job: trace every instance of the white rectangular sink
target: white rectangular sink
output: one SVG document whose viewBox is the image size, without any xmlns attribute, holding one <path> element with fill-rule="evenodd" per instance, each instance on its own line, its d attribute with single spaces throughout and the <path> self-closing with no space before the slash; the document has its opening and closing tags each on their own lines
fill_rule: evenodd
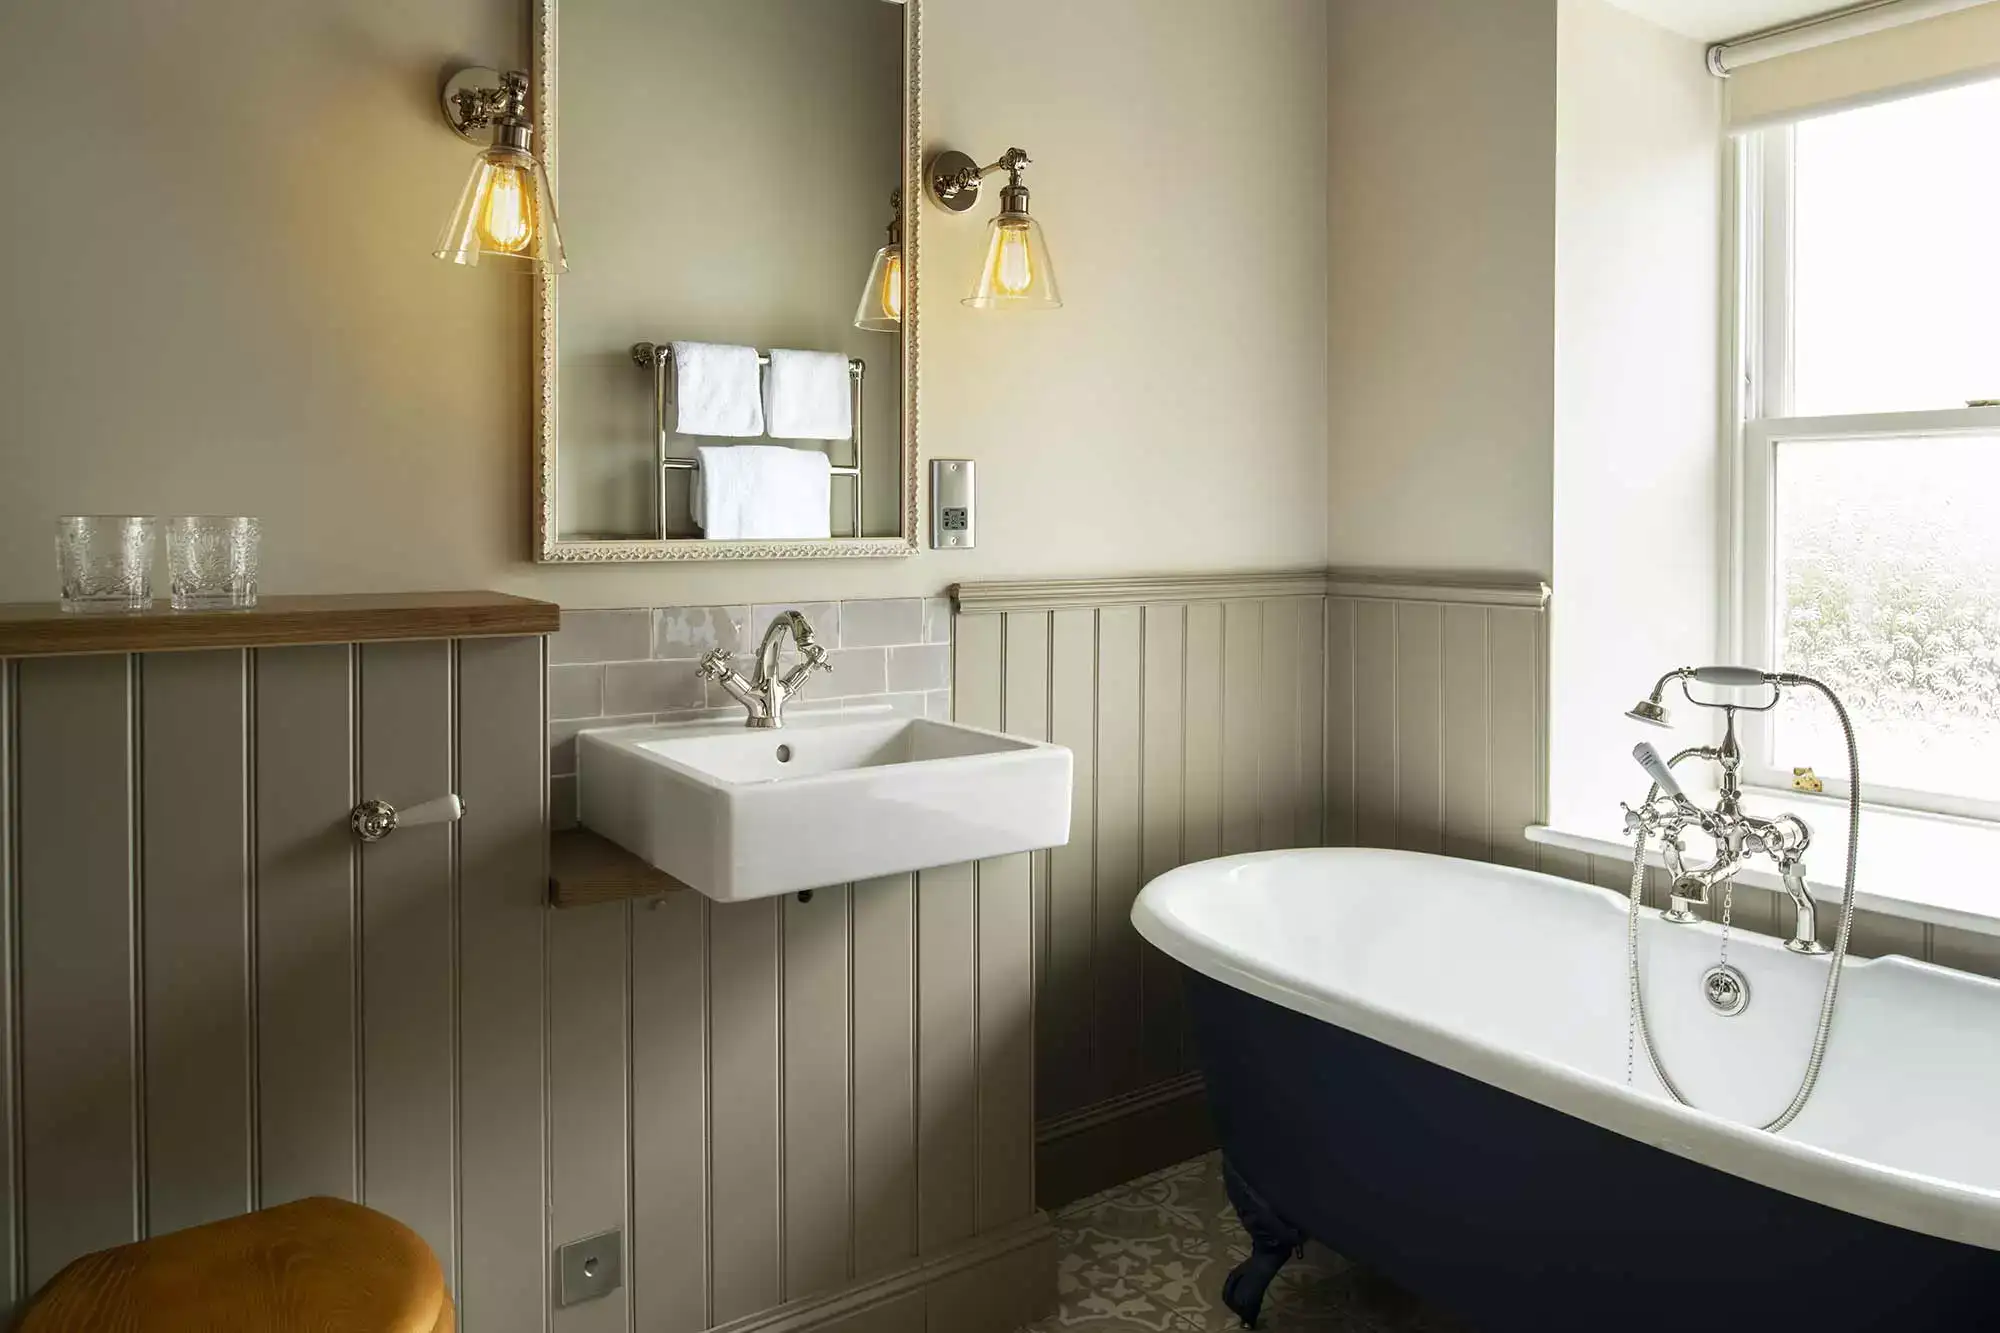
<svg viewBox="0 0 2000 1333">
<path fill-rule="evenodd" d="M 749 729 L 737 721 L 585 730 L 577 738 L 580 823 L 713 899 L 732 902 L 1065 844 L 1069 835 L 1072 759 L 1067 748 L 955 724 L 903 717 L 882 709 L 795 715 L 780 729 Z"/>
</svg>

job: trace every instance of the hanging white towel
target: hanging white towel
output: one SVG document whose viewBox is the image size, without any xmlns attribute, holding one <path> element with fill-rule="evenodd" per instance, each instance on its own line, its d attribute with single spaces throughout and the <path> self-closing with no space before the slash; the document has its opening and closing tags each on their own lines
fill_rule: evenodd
<svg viewBox="0 0 2000 1333">
<path fill-rule="evenodd" d="M 699 466 L 693 481 L 692 512 L 706 539 L 809 539 L 830 537 L 831 476 L 829 458 L 823 451 L 771 445 L 699 446 Z"/>
<path fill-rule="evenodd" d="M 770 354 L 770 364 L 765 390 L 769 434 L 774 439 L 850 440 L 853 434 L 852 385 L 848 358 L 840 353 L 774 350 Z"/>
<path fill-rule="evenodd" d="M 753 437 L 765 433 L 758 351 L 751 347 L 676 341 L 672 345 L 675 364 L 676 429 L 679 434 L 718 437 Z"/>
</svg>

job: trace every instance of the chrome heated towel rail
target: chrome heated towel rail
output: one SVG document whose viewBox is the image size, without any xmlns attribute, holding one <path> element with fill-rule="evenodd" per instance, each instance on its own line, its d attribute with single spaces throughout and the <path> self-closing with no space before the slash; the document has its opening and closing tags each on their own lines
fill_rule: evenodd
<svg viewBox="0 0 2000 1333">
<path fill-rule="evenodd" d="M 642 342 L 631 347 L 634 362 L 653 371 L 655 448 L 658 477 L 656 489 L 656 520 L 659 540 L 667 540 L 667 477 L 670 472 L 695 472 L 699 465 L 696 459 L 669 455 L 669 409 L 674 403 L 674 363 L 671 344 Z M 831 475 L 852 478 L 852 536 L 861 537 L 864 475 L 863 426 L 865 363 L 859 358 L 849 358 L 849 371 L 852 388 L 853 466 L 832 465 Z M 759 354 L 759 365 L 768 367 L 770 359 L 767 354 Z"/>
</svg>

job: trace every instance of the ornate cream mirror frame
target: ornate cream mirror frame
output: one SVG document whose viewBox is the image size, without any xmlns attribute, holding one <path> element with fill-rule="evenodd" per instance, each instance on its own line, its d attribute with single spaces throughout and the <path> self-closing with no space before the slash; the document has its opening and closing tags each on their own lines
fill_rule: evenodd
<svg viewBox="0 0 2000 1333">
<path fill-rule="evenodd" d="M 900 381 L 899 528 L 894 536 L 852 536 L 800 541 L 712 541 L 700 539 L 565 539 L 560 536 L 557 503 L 558 455 L 558 307 L 562 279 L 539 268 L 534 278 L 534 465 L 533 524 L 536 561 L 553 564 L 722 560 L 761 560 L 891 557 L 915 555 L 920 545 L 919 449 L 918 432 L 920 238 L 923 191 L 921 187 L 921 0 L 900 0 L 904 8 L 902 199 L 912 202 L 901 211 L 904 294 Z M 535 0 L 532 61 L 535 139 L 559 201 L 558 0 Z M 588 262 L 587 256 L 571 255 L 571 268 Z"/>
</svg>

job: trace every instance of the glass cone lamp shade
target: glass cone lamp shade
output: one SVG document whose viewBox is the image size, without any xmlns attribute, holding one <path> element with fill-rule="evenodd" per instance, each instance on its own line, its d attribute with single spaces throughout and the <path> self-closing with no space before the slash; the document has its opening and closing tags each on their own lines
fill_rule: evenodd
<svg viewBox="0 0 2000 1333">
<path fill-rule="evenodd" d="M 1004 310 L 1053 310 L 1062 306 L 1056 275 L 1040 225 L 1024 212 L 1002 212 L 989 225 L 985 257 L 975 288 L 962 304 L 979 309 Z"/>
<path fill-rule="evenodd" d="M 896 332 L 901 329 L 904 298 L 904 275 L 900 245 L 892 244 L 882 247 L 876 254 L 861 296 L 854 321 L 856 328 L 869 331 Z"/>
<path fill-rule="evenodd" d="M 457 206 L 433 249 L 437 258 L 472 267 L 490 259 L 523 265 L 546 264 L 556 273 L 567 270 L 552 192 L 541 164 L 528 150 L 498 143 L 479 153 Z"/>
</svg>

